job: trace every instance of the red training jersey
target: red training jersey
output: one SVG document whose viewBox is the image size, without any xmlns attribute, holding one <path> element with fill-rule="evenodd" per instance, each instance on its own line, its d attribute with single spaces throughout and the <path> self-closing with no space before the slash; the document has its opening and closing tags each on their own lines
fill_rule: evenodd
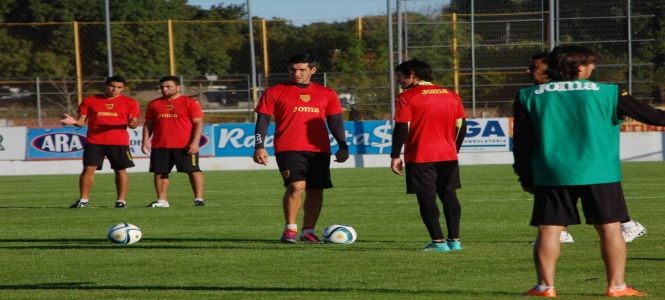
<svg viewBox="0 0 665 300">
<path fill-rule="evenodd" d="M 464 109 L 459 95 L 454 92 L 437 85 L 429 84 L 421 84 L 405 91 L 398 96 L 395 118 L 395 122 L 410 122 L 408 138 L 405 144 L 404 161 L 418 163 L 457 160 L 456 139 L 457 128 L 455 120 L 465 117 Z"/>
<path fill-rule="evenodd" d="M 145 119 L 153 121 L 153 126 L 151 144 L 153 148 L 184 148 L 191 142 L 193 124 L 192 119 L 197 118 L 202 118 L 204 114 L 198 101 L 185 96 L 181 96 L 171 100 L 160 97 L 149 102 L 146 111 Z"/>
<path fill-rule="evenodd" d="M 327 116 L 342 113 L 342 108 L 336 93 L 331 89 L 315 83 L 303 87 L 290 83 L 282 83 L 266 89 L 254 111 L 265 115 L 274 116 L 276 126 L 275 135 L 275 153 L 286 151 L 304 151 L 330 153 L 330 143 L 326 121 Z"/>
<path fill-rule="evenodd" d="M 138 102 L 132 98 L 122 95 L 112 98 L 106 98 L 102 95 L 95 95 L 86 98 L 79 106 L 78 113 L 81 116 L 86 116 L 88 125 L 87 138 L 87 143 L 103 145 L 114 145 L 129 146 L 129 135 L 127 130 L 127 126 L 129 122 L 130 116 L 140 118 L 140 111 Z"/>
</svg>

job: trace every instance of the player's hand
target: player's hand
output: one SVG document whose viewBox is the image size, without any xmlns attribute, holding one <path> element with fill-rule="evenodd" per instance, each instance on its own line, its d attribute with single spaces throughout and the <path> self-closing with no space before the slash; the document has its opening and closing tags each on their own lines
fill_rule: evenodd
<svg viewBox="0 0 665 300">
<path fill-rule="evenodd" d="M 141 151 L 145 154 L 147 155 L 150 154 L 151 146 L 149 141 L 144 141 L 142 144 Z"/>
<path fill-rule="evenodd" d="M 255 149 L 253 157 L 253 161 L 258 164 L 260 164 L 266 166 L 268 165 L 268 158 L 269 158 L 267 150 L 266 150 L 263 148 L 258 148 L 260 149 Z"/>
<path fill-rule="evenodd" d="M 349 158 L 348 149 L 342 149 L 340 148 L 335 154 L 336 160 L 335 158 L 335 162 L 342 163 L 346 161 Z"/>
<path fill-rule="evenodd" d="M 71 116 L 70 115 L 65 113 L 64 115 L 63 113 L 63 119 L 60 120 L 61 123 L 65 125 L 72 125 L 76 124 L 76 119 L 75 119 Z"/>
<path fill-rule="evenodd" d="M 195 154 L 199 152 L 200 148 L 198 143 L 191 143 L 187 148 L 187 153 L 191 155 L 191 154 Z"/>
<path fill-rule="evenodd" d="M 398 175 L 403 175 L 403 162 L 401 158 L 392 158 L 391 163 L 391 168 L 392 172 Z"/>
</svg>

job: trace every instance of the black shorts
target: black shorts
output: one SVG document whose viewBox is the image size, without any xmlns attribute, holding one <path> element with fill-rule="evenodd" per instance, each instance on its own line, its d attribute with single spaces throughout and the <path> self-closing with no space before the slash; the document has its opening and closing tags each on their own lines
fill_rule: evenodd
<svg viewBox="0 0 665 300">
<path fill-rule="evenodd" d="M 278 167 L 283 179 L 285 187 L 294 182 L 299 181 L 306 181 L 307 188 L 324 189 L 331 188 L 332 184 L 330 172 L 330 154 L 317 152 L 286 151 L 288 152 L 281 152 L 276 154 L 276 159 Z"/>
<path fill-rule="evenodd" d="M 534 205 L 530 224 L 534 226 L 543 225 L 560 225 L 565 226 L 581 223 L 577 205 L 578 198 L 582 200 L 582 208 L 587 224 L 604 224 L 629 220 L 628 212 L 620 181 L 613 183 L 599 184 L 576 186 L 536 186 L 534 196 Z"/>
<path fill-rule="evenodd" d="M 109 160 L 112 169 L 117 170 L 121 170 L 135 166 L 128 146 L 116 145 L 103 145 L 86 143 L 84 147 L 83 160 L 83 166 L 96 166 L 98 171 L 102 169 L 103 161 L 105 157 Z"/>
<path fill-rule="evenodd" d="M 438 192 L 445 192 L 461 188 L 461 185 L 458 160 L 446 161 L 422 163 L 407 163 L 405 167 L 406 177 L 406 188 L 408 194 L 414 194 L 425 193 L 434 194 Z"/>
<path fill-rule="evenodd" d="M 199 165 L 199 153 L 192 154 L 188 154 L 186 149 L 174 148 L 155 148 L 157 149 L 152 149 L 150 157 L 150 164 L 149 171 L 154 173 L 163 174 L 169 174 L 174 165 L 175 165 L 178 172 L 186 173 L 201 172 Z"/>
</svg>

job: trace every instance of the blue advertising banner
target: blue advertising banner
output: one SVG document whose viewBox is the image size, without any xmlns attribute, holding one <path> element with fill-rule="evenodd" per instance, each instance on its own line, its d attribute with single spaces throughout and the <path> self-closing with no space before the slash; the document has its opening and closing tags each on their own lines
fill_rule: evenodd
<svg viewBox="0 0 665 300">
<path fill-rule="evenodd" d="M 467 119 L 467 132 L 460 152 L 507 152 L 511 151 L 510 145 L 509 128 L 509 118 L 488 118 L 486 119 Z"/>
<path fill-rule="evenodd" d="M 87 131 L 87 127 L 83 127 L 65 126 L 60 128 L 29 128 L 27 135 L 27 160 L 62 159 L 69 159 L 82 158 L 83 152 L 83 148 L 86 142 Z M 203 134 L 201 140 L 200 157 L 214 156 L 214 144 L 211 139 L 213 127 L 212 125 L 204 125 Z M 128 129 L 130 137 L 130 149 L 133 157 L 148 157 L 141 152 L 142 134 L 142 126 L 135 129 Z"/>
<path fill-rule="evenodd" d="M 392 121 L 370 121 L 356 122 L 348 121 L 344 123 L 350 154 L 389 154 L 391 150 L 392 136 Z M 508 118 L 496 118 L 492 119 L 467 119 L 468 128 L 461 152 L 483 152 L 510 151 L 508 131 Z M 215 156 L 249 156 L 253 155 L 254 139 L 254 124 L 240 123 L 214 124 Z M 270 124 L 266 141 L 267 149 L 270 155 L 274 155 L 273 149 L 274 137 L 274 124 Z M 337 143 L 329 133 L 333 154 L 337 149 Z"/>
<path fill-rule="evenodd" d="M 87 128 L 67 127 L 46 129 L 40 128 L 29 128 L 27 142 L 27 160 L 54 159 L 68 159 L 81 158 L 86 140 Z M 200 153 L 201 157 L 212 156 L 223 157 L 248 156 L 253 155 L 254 139 L 254 124 L 243 123 L 205 125 L 202 139 Z M 391 150 L 392 136 L 392 121 L 348 121 L 344 123 L 346 136 L 350 154 L 389 154 Z M 481 152 L 510 151 L 509 123 L 507 118 L 497 118 L 493 119 L 467 119 L 468 128 L 461 152 Z M 141 152 L 142 128 L 129 130 L 130 138 L 130 148 L 134 157 L 147 157 Z M 270 125 L 266 139 L 267 150 L 273 156 L 274 124 Z M 330 133 L 329 136 L 333 153 L 337 150 L 337 144 Z"/>
<path fill-rule="evenodd" d="M 202 157 L 211 157 L 215 155 L 214 142 L 211 138 L 213 135 L 213 124 L 208 125 L 204 125 L 203 131 L 200 143 L 199 156 Z"/>
<path fill-rule="evenodd" d="M 389 154 L 391 147 L 391 140 L 392 126 L 390 121 L 374 121 L 354 122 L 348 121 L 344 123 L 349 151 L 350 154 Z M 218 124 L 214 125 L 214 140 L 216 141 L 215 156 L 252 156 L 254 149 L 254 124 L 237 123 L 235 124 Z M 273 147 L 274 139 L 274 124 L 270 124 L 265 144 L 270 155 L 274 155 Z M 337 143 L 329 133 L 333 154 L 337 149 Z"/>
<path fill-rule="evenodd" d="M 27 160 L 52 159 L 65 159 L 78 158 L 82 157 L 83 147 L 86 141 L 87 128 L 83 127 L 82 128 L 70 126 L 65 127 L 44 129 L 45 128 L 28 128 L 27 147 Z"/>
</svg>

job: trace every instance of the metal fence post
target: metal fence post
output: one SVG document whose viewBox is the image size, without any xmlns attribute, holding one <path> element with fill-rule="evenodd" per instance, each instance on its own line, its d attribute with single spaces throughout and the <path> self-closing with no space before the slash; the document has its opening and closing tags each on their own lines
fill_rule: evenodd
<svg viewBox="0 0 665 300">
<path fill-rule="evenodd" d="M 475 22 L 474 9 L 475 11 L 474 4 L 475 0 L 471 0 L 470 5 L 471 30 L 470 28 L 471 35 L 471 61 L 472 83 L 472 116 L 476 118 L 476 88 L 477 90 L 476 81 L 476 71 L 475 48 Z"/>
<path fill-rule="evenodd" d="M 390 113 L 391 119 L 395 112 L 395 92 L 394 57 L 393 39 L 392 18 L 392 13 L 390 4 L 391 0 L 386 0 L 387 6 L 388 45 L 389 70 L 389 74 L 390 100 L 389 98 L 391 110 Z"/>
<path fill-rule="evenodd" d="M 72 25 L 73 27 L 74 42 L 75 58 L 76 70 L 77 102 L 79 105 L 82 101 L 82 68 L 80 48 L 79 30 L 79 26 L 77 21 L 73 21 Z"/>
<path fill-rule="evenodd" d="M 42 127 L 42 121 L 41 102 L 40 82 L 40 78 L 38 77 L 36 77 L 35 83 L 36 93 L 37 111 L 38 123 L 38 127 Z"/>
<path fill-rule="evenodd" d="M 632 22 L 631 17 L 632 19 L 631 8 L 631 0 L 628 0 L 626 10 L 627 8 L 627 33 L 628 67 L 628 92 L 632 95 L 632 74 L 633 64 L 632 57 L 633 59 L 632 46 Z"/>
<path fill-rule="evenodd" d="M 167 19 L 168 41 L 169 53 L 170 71 L 170 75 L 175 76 L 176 72 L 175 51 L 174 40 L 173 27 L 173 23 L 171 19 L 169 19 L 168 21 Z"/>
<path fill-rule="evenodd" d="M 252 108 L 254 104 L 258 99 L 257 82 L 256 65 L 255 48 L 254 42 L 253 23 L 251 9 L 251 0 L 246 0 L 247 10 L 247 18 L 249 34 L 250 53 L 251 67 L 251 88 L 252 90 L 251 97 L 252 100 L 251 103 Z"/>
</svg>

